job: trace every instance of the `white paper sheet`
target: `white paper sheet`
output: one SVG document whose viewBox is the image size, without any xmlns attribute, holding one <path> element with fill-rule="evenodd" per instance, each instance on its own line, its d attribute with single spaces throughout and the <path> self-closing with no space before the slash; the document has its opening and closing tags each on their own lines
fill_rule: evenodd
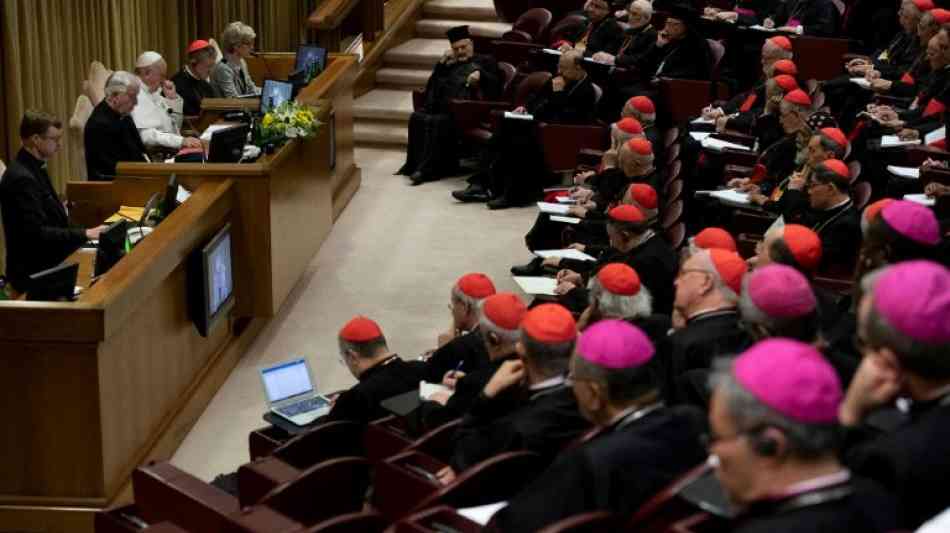
<svg viewBox="0 0 950 533">
<path fill-rule="evenodd" d="M 582 219 L 573 217 L 568 217 L 552 215 L 550 218 L 551 221 L 560 222 L 570 224 L 578 224 Z"/>
<path fill-rule="evenodd" d="M 519 285 L 523 292 L 528 294 L 543 295 L 555 295 L 555 289 L 557 285 L 556 279 L 544 277 L 525 277 L 513 276 L 514 281 Z"/>
<path fill-rule="evenodd" d="M 886 168 L 892 175 L 903 178 L 908 179 L 919 179 L 920 170 L 916 167 L 908 167 L 889 165 Z"/>
<path fill-rule="evenodd" d="M 900 140 L 897 135 L 884 135 L 881 139 L 881 147 L 893 147 L 911 145 L 916 145 L 920 144 L 920 139 L 912 140 Z"/>
<path fill-rule="evenodd" d="M 696 195 L 707 195 L 717 199 L 722 203 L 737 206 L 747 206 L 751 204 L 748 194 L 731 189 L 722 189 L 724 190 L 702 191 L 697 191 Z"/>
<path fill-rule="evenodd" d="M 212 135 L 217 131 L 227 129 L 235 126 L 235 124 L 214 124 L 208 126 L 200 136 L 200 140 L 211 141 Z"/>
<path fill-rule="evenodd" d="M 927 206 L 935 206 L 935 199 L 931 198 L 924 194 L 908 194 L 903 196 L 903 199 L 909 201 L 921 204 Z"/>
<path fill-rule="evenodd" d="M 420 399 L 427 400 L 434 394 L 441 392 L 445 392 L 451 396 L 455 391 L 441 384 L 437 384 L 420 381 L 419 386 L 419 391 Z"/>
<path fill-rule="evenodd" d="M 755 30 L 757 31 L 768 32 L 772 33 L 778 31 L 774 28 L 766 28 L 765 26 L 759 25 L 751 25 L 753 26 L 749 26 L 749 29 Z"/>
<path fill-rule="evenodd" d="M 189 191 L 180 185 L 179 184 L 178 189 L 176 195 L 176 199 L 179 203 L 183 203 L 189 199 L 191 195 Z"/>
<path fill-rule="evenodd" d="M 690 132 L 690 136 L 694 139 L 701 142 L 712 135 L 714 133 L 712 132 Z"/>
<path fill-rule="evenodd" d="M 929 145 L 944 139 L 946 138 L 946 127 L 944 126 L 933 131 L 925 135 L 924 140 L 924 145 Z"/>
<path fill-rule="evenodd" d="M 557 202 L 563 204 L 574 204 L 575 200 L 569 196 L 559 196 L 557 197 L 556 198 Z"/>
<path fill-rule="evenodd" d="M 715 123 L 715 119 L 708 119 L 701 117 L 697 118 L 690 122 L 693 124 L 713 124 Z"/>
<path fill-rule="evenodd" d="M 751 149 L 747 146 L 718 139 L 710 137 L 701 140 L 703 148 L 721 152 L 725 149 L 731 149 L 745 151 L 751 151 Z"/>
<path fill-rule="evenodd" d="M 472 521 L 484 526 L 488 523 L 495 513 L 507 506 L 508 502 L 500 502 L 496 503 L 490 504 L 475 507 L 463 508 L 457 510 L 458 513 Z"/>
<path fill-rule="evenodd" d="M 546 54 L 560 56 L 563 54 L 560 50 L 550 49 L 544 48 L 546 49 L 542 49 L 542 52 Z"/>
<path fill-rule="evenodd" d="M 586 261 L 596 261 L 596 259 L 588 254 L 574 249 L 560 249 L 558 250 L 538 250 L 533 253 L 538 256 L 543 258 L 554 257 Z"/>
<path fill-rule="evenodd" d="M 505 112 L 503 117 L 507 119 L 526 120 L 532 120 L 534 119 L 533 115 L 527 113 L 523 113 Z"/>
<path fill-rule="evenodd" d="M 537 206 L 538 206 L 541 212 L 546 213 L 558 215 L 568 215 L 570 206 L 557 203 L 541 202 L 537 202 Z"/>
<path fill-rule="evenodd" d="M 854 78 L 850 78 L 851 82 L 861 87 L 866 89 L 870 89 L 871 85 L 870 81 L 863 77 L 856 77 Z"/>
</svg>

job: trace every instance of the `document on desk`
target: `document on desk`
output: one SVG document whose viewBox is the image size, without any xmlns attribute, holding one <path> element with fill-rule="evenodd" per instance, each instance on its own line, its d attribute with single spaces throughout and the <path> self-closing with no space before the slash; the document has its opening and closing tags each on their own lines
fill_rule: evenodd
<svg viewBox="0 0 950 533">
<path fill-rule="evenodd" d="M 768 28 L 764 26 L 760 25 L 752 25 L 747 27 L 752 30 L 773 33 L 779 30 L 772 28 Z"/>
<path fill-rule="evenodd" d="M 533 120 L 534 118 L 532 114 L 525 113 L 505 112 L 503 116 L 507 119 L 526 120 Z"/>
<path fill-rule="evenodd" d="M 183 186 L 179 185 L 178 190 L 176 194 L 176 202 L 183 203 L 189 199 L 192 194 L 186 189 Z"/>
<path fill-rule="evenodd" d="M 419 395 L 421 400 L 428 400 L 436 393 L 444 392 L 451 396 L 455 391 L 441 384 L 429 383 L 424 381 L 420 381 L 419 386 Z"/>
<path fill-rule="evenodd" d="M 458 509 L 457 512 L 468 519 L 481 525 L 485 526 L 497 512 L 508 506 L 508 502 L 499 502 L 496 503 L 473 507 L 463 508 Z"/>
<path fill-rule="evenodd" d="M 539 257 L 543 258 L 554 257 L 578 260 L 583 261 L 596 261 L 596 258 L 578 250 L 570 248 L 565 249 L 551 250 L 537 250 L 533 253 Z"/>
<path fill-rule="evenodd" d="M 201 140 L 210 141 L 212 136 L 215 132 L 233 127 L 235 124 L 217 124 L 209 125 L 202 133 L 200 137 Z"/>
<path fill-rule="evenodd" d="M 745 151 L 751 151 L 752 149 L 744 145 L 730 142 L 711 137 L 707 137 L 701 141 L 703 148 L 709 149 L 715 151 L 720 152 L 726 149 L 731 149 Z"/>
<path fill-rule="evenodd" d="M 924 144 L 929 146 L 930 145 L 945 139 L 946 137 L 946 127 L 944 126 L 932 131 L 924 136 Z"/>
<path fill-rule="evenodd" d="M 748 194 L 731 189 L 722 189 L 724 190 L 702 191 L 697 191 L 695 195 L 706 195 L 717 199 L 724 204 L 740 207 L 746 207 L 751 205 Z"/>
<path fill-rule="evenodd" d="M 715 124 L 715 119 L 709 119 L 701 117 L 691 120 L 691 124 Z"/>
<path fill-rule="evenodd" d="M 574 204 L 575 200 L 569 196 L 559 196 L 557 197 L 556 198 L 557 202 L 561 204 Z"/>
<path fill-rule="evenodd" d="M 560 222 L 570 224 L 578 224 L 581 220 L 580 218 L 570 217 L 551 215 L 549 220 L 556 222 Z"/>
<path fill-rule="evenodd" d="M 562 204 L 557 203 L 543 202 L 537 202 L 538 207 L 542 213 L 547 213 L 557 215 L 568 215 L 570 206 Z"/>
<path fill-rule="evenodd" d="M 870 89 L 871 85 L 870 81 L 863 77 L 857 77 L 853 78 L 849 78 L 851 82 L 865 89 Z"/>
<path fill-rule="evenodd" d="M 561 56 L 562 52 L 559 50 L 545 48 L 541 50 L 543 54 L 544 53 L 550 55 Z"/>
<path fill-rule="evenodd" d="M 141 219 L 145 209 L 142 207 L 120 206 L 119 211 L 107 219 L 106 219 L 105 223 L 110 224 L 122 220 L 129 220 L 137 223 Z"/>
<path fill-rule="evenodd" d="M 885 168 L 887 168 L 888 172 L 895 176 L 907 179 L 919 179 L 920 170 L 916 167 L 908 167 L 889 165 Z"/>
<path fill-rule="evenodd" d="M 694 132 L 690 131 L 690 136 L 697 141 L 702 142 L 713 134 L 713 132 Z"/>
<path fill-rule="evenodd" d="M 885 135 L 881 137 L 881 148 L 904 146 L 911 145 L 917 145 L 921 143 L 920 139 L 910 140 L 902 140 L 896 135 Z"/>
<path fill-rule="evenodd" d="M 556 279 L 552 278 L 536 276 L 527 277 L 519 276 L 513 276 L 514 280 L 526 294 L 543 295 L 547 295 L 554 296 L 557 283 Z"/>
<path fill-rule="evenodd" d="M 903 196 L 903 199 L 909 201 L 921 204 L 927 206 L 935 206 L 936 202 L 934 198 L 929 197 L 924 194 L 908 194 Z"/>
</svg>

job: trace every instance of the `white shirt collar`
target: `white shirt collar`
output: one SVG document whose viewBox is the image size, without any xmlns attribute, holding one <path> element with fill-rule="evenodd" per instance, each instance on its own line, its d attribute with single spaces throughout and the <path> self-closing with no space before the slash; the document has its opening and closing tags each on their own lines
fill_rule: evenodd
<svg viewBox="0 0 950 533">
<path fill-rule="evenodd" d="M 534 384 L 529 387 L 529 390 L 534 391 L 544 389 L 563 384 L 566 380 L 566 377 L 564 375 L 560 375 L 542 381 Z"/>
</svg>

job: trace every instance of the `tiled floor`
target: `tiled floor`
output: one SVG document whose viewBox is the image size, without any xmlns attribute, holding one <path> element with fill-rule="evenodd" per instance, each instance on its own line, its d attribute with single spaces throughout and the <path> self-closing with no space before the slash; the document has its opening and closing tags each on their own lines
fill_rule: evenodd
<svg viewBox="0 0 950 533">
<path fill-rule="evenodd" d="M 358 149 L 356 158 L 363 171 L 363 184 L 282 309 L 249 350 L 173 457 L 172 463 L 206 480 L 248 461 L 247 436 L 251 430 L 262 426 L 263 398 L 257 367 L 300 355 L 308 357 L 320 390 L 331 391 L 350 386 L 355 380 L 337 360 L 336 332 L 353 314 L 364 314 L 378 320 L 394 351 L 409 359 L 434 346 L 438 330 L 449 327 L 450 317 L 447 307 L 450 287 L 461 273 L 483 271 L 493 278 L 499 290 L 517 290 L 508 273 L 509 266 L 529 258 L 522 241 L 535 216 L 535 207 L 489 212 L 483 204 L 456 204 L 449 192 L 466 184 L 459 177 L 410 188 L 407 178 L 391 175 L 403 162 L 405 152 L 374 149 Z"/>
</svg>

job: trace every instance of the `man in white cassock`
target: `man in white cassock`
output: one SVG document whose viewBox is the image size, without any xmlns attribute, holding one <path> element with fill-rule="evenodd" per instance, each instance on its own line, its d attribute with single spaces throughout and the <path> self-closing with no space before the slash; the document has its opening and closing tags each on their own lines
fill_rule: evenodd
<svg viewBox="0 0 950 533">
<path fill-rule="evenodd" d="M 136 62 L 135 73 L 140 81 L 142 90 L 137 104 L 131 114 L 143 142 L 149 151 L 177 151 L 183 148 L 201 148 L 202 144 L 198 138 L 180 136 L 180 129 L 183 117 L 183 99 L 177 94 L 174 83 L 166 79 L 167 64 L 161 55 L 153 51 L 146 51 L 139 56 Z"/>
</svg>

